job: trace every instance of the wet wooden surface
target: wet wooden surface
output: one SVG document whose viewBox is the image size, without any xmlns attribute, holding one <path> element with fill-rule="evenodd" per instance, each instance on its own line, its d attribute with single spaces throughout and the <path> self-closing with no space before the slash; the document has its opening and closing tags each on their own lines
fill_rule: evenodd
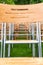
<svg viewBox="0 0 43 65">
<path fill-rule="evenodd" d="M 0 65 L 43 65 L 43 58 L 0 58 Z"/>
</svg>

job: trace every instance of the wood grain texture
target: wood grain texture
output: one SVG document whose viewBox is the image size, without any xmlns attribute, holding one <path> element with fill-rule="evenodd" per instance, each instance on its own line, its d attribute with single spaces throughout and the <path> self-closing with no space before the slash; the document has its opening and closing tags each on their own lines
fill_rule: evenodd
<svg viewBox="0 0 43 65">
<path fill-rule="evenodd" d="M 43 58 L 0 58 L 0 65 L 43 65 Z"/>
<path fill-rule="evenodd" d="M 42 22 L 43 20 L 43 3 L 38 3 L 40 4 L 28 5 L 10 5 L 4 4 L 0 4 L 0 22 L 13 22 L 18 24 L 21 23 L 27 23 L 28 24 L 30 22 L 35 22 L 39 21 Z"/>
</svg>

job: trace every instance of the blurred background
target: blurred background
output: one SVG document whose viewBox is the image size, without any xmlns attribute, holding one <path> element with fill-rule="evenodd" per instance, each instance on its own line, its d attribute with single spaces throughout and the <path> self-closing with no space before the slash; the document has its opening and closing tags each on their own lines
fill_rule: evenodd
<svg viewBox="0 0 43 65">
<path fill-rule="evenodd" d="M 43 0 L 0 0 L 0 3 L 11 4 L 19 4 L 23 5 L 24 4 L 32 4 L 39 3 L 43 2 Z"/>
</svg>

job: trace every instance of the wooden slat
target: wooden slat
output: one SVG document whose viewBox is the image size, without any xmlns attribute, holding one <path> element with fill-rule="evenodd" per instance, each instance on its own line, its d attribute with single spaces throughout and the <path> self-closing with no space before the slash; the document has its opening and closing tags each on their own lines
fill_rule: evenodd
<svg viewBox="0 0 43 65">
<path fill-rule="evenodd" d="M 0 22 L 17 22 L 15 23 L 19 22 L 17 23 L 21 22 L 25 22 L 24 21 L 27 23 L 28 22 L 29 23 L 30 22 L 43 21 L 43 13 L 42 15 L 43 11 L 43 3 L 39 3 L 41 4 L 28 5 L 10 5 L 4 4 L 0 4 Z M 18 19 L 21 18 L 21 20 Z M 39 16 L 39 14 L 40 14 L 40 15 Z M 23 18 L 24 18 L 24 19 L 23 20 Z M 26 18 L 27 18 L 27 19 L 26 20 Z"/>
<path fill-rule="evenodd" d="M 27 57 L 29 58 L 0 58 L 0 65 L 43 65 L 43 58 L 31 58 Z"/>
</svg>

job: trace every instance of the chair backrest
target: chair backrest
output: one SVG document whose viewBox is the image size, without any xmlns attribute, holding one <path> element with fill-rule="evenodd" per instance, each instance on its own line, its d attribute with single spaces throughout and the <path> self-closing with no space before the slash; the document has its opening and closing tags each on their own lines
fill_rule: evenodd
<svg viewBox="0 0 43 65">
<path fill-rule="evenodd" d="M 9 22 L 7 23 L 12 22 L 14 22 L 18 24 L 22 22 L 22 23 L 33 22 L 41 21 L 39 22 L 43 21 L 43 13 L 42 15 L 43 11 L 43 3 L 38 4 L 28 5 L 12 5 L 4 4 L 0 4 L 0 22 L 7 22 L 5 23 Z M 39 15 L 40 13 L 40 17 Z M 38 7 L 37 8 L 37 6 L 38 6 Z"/>
</svg>

